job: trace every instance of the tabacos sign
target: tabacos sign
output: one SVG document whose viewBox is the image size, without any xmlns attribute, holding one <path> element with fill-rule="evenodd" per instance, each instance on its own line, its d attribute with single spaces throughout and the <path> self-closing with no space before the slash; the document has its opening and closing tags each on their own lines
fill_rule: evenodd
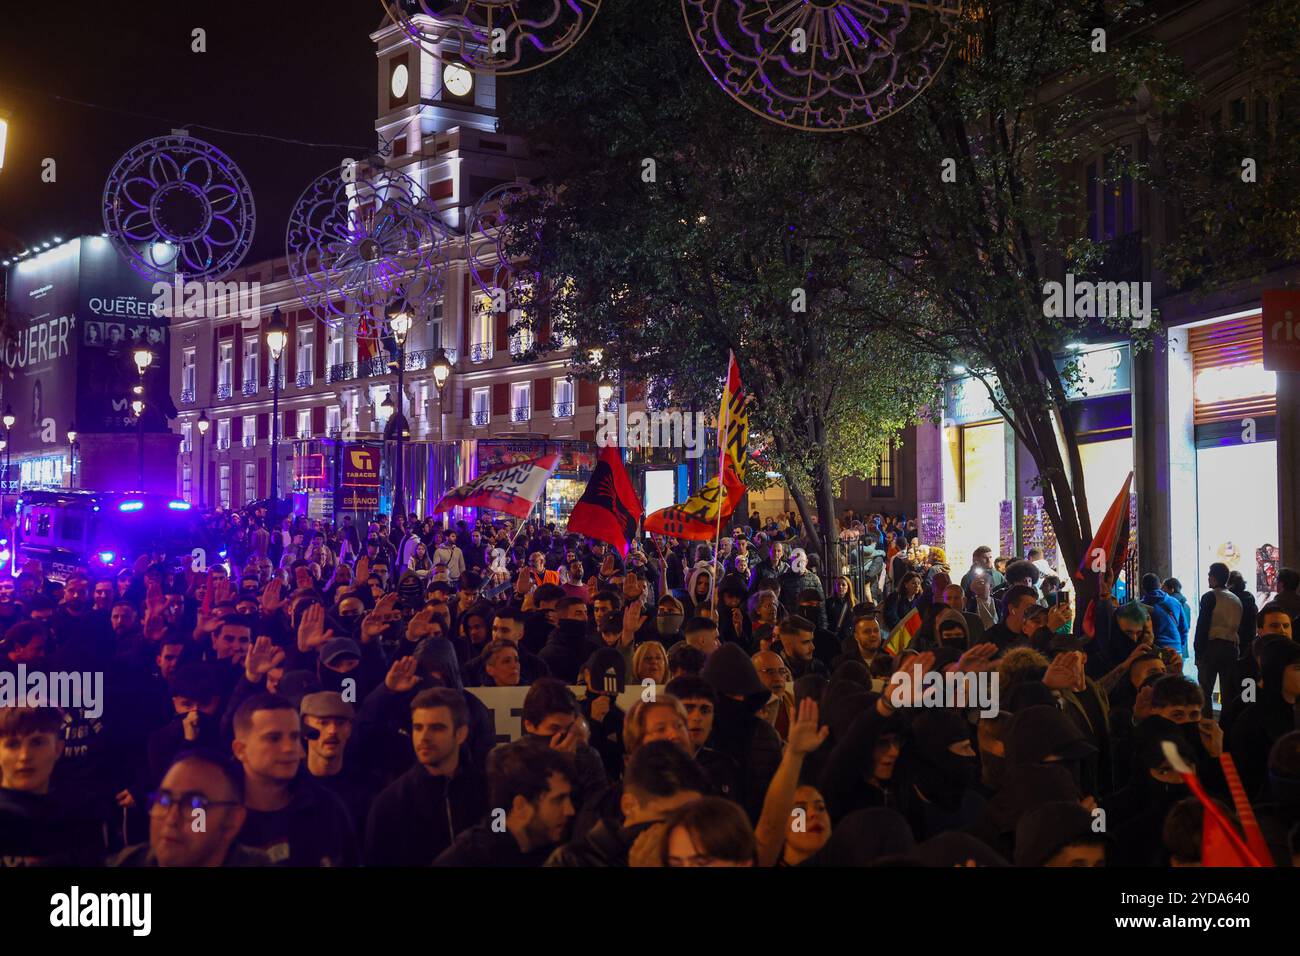
<svg viewBox="0 0 1300 956">
<path fill-rule="evenodd" d="M 1300 290 L 1268 290 L 1263 293 L 1262 338 L 1262 358 L 1264 370 L 1300 372 Z"/>
</svg>

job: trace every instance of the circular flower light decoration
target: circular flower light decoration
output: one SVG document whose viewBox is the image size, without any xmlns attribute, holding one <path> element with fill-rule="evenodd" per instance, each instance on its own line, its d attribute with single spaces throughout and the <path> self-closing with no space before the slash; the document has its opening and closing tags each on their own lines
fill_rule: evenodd
<svg viewBox="0 0 1300 956">
<path fill-rule="evenodd" d="M 544 66 L 570 50 L 588 30 L 600 8 L 601 0 L 381 0 L 390 19 L 428 52 L 439 57 L 448 46 L 455 51 L 467 68 L 477 73 L 511 75 L 528 72 Z M 423 17 L 435 22 L 419 23 Z"/>
<path fill-rule="evenodd" d="M 928 87 L 946 59 L 960 19 L 960 0 L 682 0 L 683 13 L 694 48 L 717 83 L 742 105 L 765 118 L 791 128 L 821 132 L 845 131 L 874 124 L 903 108 Z"/>
<path fill-rule="evenodd" d="M 363 170 L 357 165 L 333 169 L 314 180 L 300 196 L 290 215 L 285 239 L 291 277 L 303 304 L 328 326 L 350 325 L 361 339 L 388 335 L 387 314 L 398 311 L 418 311 L 441 296 L 453 237 L 427 196 L 415 181 L 401 172 L 383 169 Z"/>
<path fill-rule="evenodd" d="M 486 294 L 492 295 L 496 289 L 512 290 L 517 269 L 510 260 L 508 238 L 512 229 L 521 227 L 520 221 L 511 217 L 511 208 L 521 200 L 537 194 L 535 188 L 523 181 L 500 183 L 487 191 L 475 202 L 466 219 L 465 234 L 465 256 L 470 273 L 479 289 Z"/>
<path fill-rule="evenodd" d="M 256 221 L 253 197 L 247 180 L 236 164 L 219 149 L 187 134 L 175 133 L 141 142 L 122 156 L 109 174 L 103 194 L 103 219 L 105 231 L 117 250 L 137 272 L 150 279 L 170 279 L 176 272 L 197 280 L 220 277 L 242 262 L 252 241 Z"/>
</svg>

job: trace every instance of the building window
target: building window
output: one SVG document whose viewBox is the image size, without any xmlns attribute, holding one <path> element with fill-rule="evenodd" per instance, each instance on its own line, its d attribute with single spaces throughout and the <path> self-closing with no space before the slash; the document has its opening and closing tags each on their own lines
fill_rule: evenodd
<svg viewBox="0 0 1300 956">
<path fill-rule="evenodd" d="M 243 502 L 247 504 L 257 499 L 257 466 L 255 461 L 245 461 L 244 466 L 243 495 Z"/>
<path fill-rule="evenodd" d="M 552 411 L 555 418 L 571 418 L 574 414 L 574 383 L 571 377 L 564 377 L 553 380 L 553 407 Z"/>
<path fill-rule="evenodd" d="M 344 339 L 342 329 L 332 328 L 329 333 L 327 340 L 327 365 L 336 366 L 344 364 Z"/>
<path fill-rule="evenodd" d="M 296 384 L 300 387 L 311 385 L 314 378 L 314 329 L 310 326 L 299 326 L 296 331 L 296 341 L 297 371 Z"/>
<path fill-rule="evenodd" d="M 299 409 L 296 414 L 296 437 L 300 439 L 311 438 L 311 409 Z"/>
<path fill-rule="evenodd" d="M 337 436 L 341 434 L 342 426 L 342 410 L 340 406 L 329 406 L 326 410 L 326 434 L 329 436 Z"/>
<path fill-rule="evenodd" d="M 870 481 L 870 494 L 874 497 L 895 497 L 895 483 L 894 478 L 896 471 L 898 449 L 891 448 L 879 457 Z"/>
<path fill-rule="evenodd" d="M 493 336 L 495 316 L 492 310 L 492 298 L 483 294 L 477 294 L 472 301 L 473 314 L 471 321 L 471 360 L 476 363 L 490 360 L 493 354 Z"/>
<path fill-rule="evenodd" d="M 1136 213 L 1136 190 L 1127 166 L 1131 158 L 1130 147 L 1122 146 L 1104 155 L 1096 157 L 1088 164 L 1086 171 L 1086 195 L 1089 238 L 1096 242 L 1106 242 L 1133 232 L 1138 229 Z"/>
<path fill-rule="evenodd" d="M 246 448 L 251 448 L 256 446 L 257 432 L 257 419 L 256 415 L 243 416 L 242 423 L 242 446 Z"/>
<path fill-rule="evenodd" d="M 532 329 L 526 326 L 518 325 L 522 319 L 522 312 L 516 308 L 509 313 L 509 320 L 511 329 L 510 340 L 510 351 L 513 357 L 523 354 L 532 349 L 536 341 L 536 337 Z"/>
<path fill-rule="evenodd" d="M 181 400 L 183 404 L 195 401 L 196 387 L 196 351 L 193 347 L 183 350 L 182 358 L 181 379 Z"/>
<path fill-rule="evenodd" d="M 512 422 L 528 422 L 531 417 L 531 382 L 513 383 L 511 386 Z"/>
<path fill-rule="evenodd" d="M 186 422 L 181 425 L 182 444 L 181 442 L 181 452 L 187 454 L 193 452 L 193 442 L 192 437 L 193 431 L 193 427 L 192 423 Z"/>
<path fill-rule="evenodd" d="M 248 337 L 243 340 L 242 372 L 243 390 L 244 394 L 256 394 L 258 389 L 259 371 L 259 342 L 257 338 Z"/>
<path fill-rule="evenodd" d="M 440 299 L 432 304 L 429 311 L 428 328 L 428 348 L 435 350 L 443 346 L 443 301 Z"/>
<path fill-rule="evenodd" d="M 490 387 L 475 388 L 472 393 L 472 401 L 471 408 L 472 424 L 476 426 L 484 426 L 490 423 L 491 416 L 490 395 Z"/>
<path fill-rule="evenodd" d="M 192 502 L 193 498 L 193 489 L 192 468 L 187 460 L 182 466 L 182 499 L 188 502 Z"/>
<path fill-rule="evenodd" d="M 217 428 L 216 435 L 216 446 L 218 450 L 228 450 L 230 446 L 231 425 L 229 419 L 219 419 L 216 424 Z"/>
<path fill-rule="evenodd" d="M 218 355 L 218 380 L 217 384 L 219 397 L 229 397 L 233 378 L 233 342 L 226 341 L 219 344 Z"/>
<path fill-rule="evenodd" d="M 231 465 L 222 463 L 219 467 L 219 500 L 222 508 L 228 510 L 231 506 Z"/>
</svg>

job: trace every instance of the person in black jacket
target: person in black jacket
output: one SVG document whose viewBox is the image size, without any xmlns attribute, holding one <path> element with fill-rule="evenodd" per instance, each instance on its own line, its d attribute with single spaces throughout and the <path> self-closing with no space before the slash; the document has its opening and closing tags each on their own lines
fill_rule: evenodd
<svg viewBox="0 0 1300 956">
<path fill-rule="evenodd" d="M 783 746 L 774 728 L 759 716 L 760 709 L 769 701 L 770 691 L 763 683 L 747 654 L 737 644 L 725 644 L 712 654 L 700 675 L 711 684 L 717 695 L 717 706 L 711 746 L 733 758 L 740 765 L 743 796 L 740 801 L 755 822 L 758 818 L 769 783 L 781 759 Z"/>
<path fill-rule="evenodd" d="M 556 846 L 564 842 L 575 814 L 573 798 L 575 781 L 571 761 L 562 753 L 523 740 L 495 748 L 490 755 L 487 773 L 491 812 L 485 821 L 460 833 L 450 847 L 435 858 L 434 867 L 530 867 L 543 865 Z"/>
<path fill-rule="evenodd" d="M 620 798 L 621 826 L 601 818 L 586 834 L 555 850 L 545 866 L 627 866 L 629 850 L 644 831 L 676 809 L 699 799 L 710 792 L 710 784 L 702 769 L 680 745 L 667 740 L 659 740 L 641 745 L 629 762 Z"/>
<path fill-rule="evenodd" d="M 559 619 L 546 642 L 537 655 L 547 666 L 552 676 L 570 685 L 578 683 L 579 668 L 600 646 L 589 636 L 586 604 L 580 598 L 563 598 L 557 604 Z"/>
<path fill-rule="evenodd" d="M 247 816 L 236 842 L 265 851 L 276 866 L 357 866 L 359 855 L 354 829 L 345 804 L 335 795 L 318 784 L 302 768 L 302 733 L 298 709 L 285 699 L 272 694 L 260 694 L 246 700 L 235 714 L 233 752 L 244 768 Z"/>
<path fill-rule="evenodd" d="M 487 781 L 471 762 L 463 760 L 461 752 L 468 738 L 468 711 L 463 694 L 447 688 L 431 688 L 418 693 L 411 703 L 411 735 L 417 763 L 380 793 L 372 804 L 366 829 L 364 862 L 369 866 L 430 866 L 458 835 L 480 821 L 488 811 Z"/>
</svg>

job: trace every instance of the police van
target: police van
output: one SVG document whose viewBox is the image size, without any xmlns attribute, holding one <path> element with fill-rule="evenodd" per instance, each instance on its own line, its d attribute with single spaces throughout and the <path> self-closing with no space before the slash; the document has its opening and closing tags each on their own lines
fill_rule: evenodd
<svg viewBox="0 0 1300 956">
<path fill-rule="evenodd" d="M 131 567 L 142 553 L 155 561 L 179 568 L 195 549 L 207 547 L 206 535 L 200 518 L 187 501 L 155 494 L 54 488 L 46 489 L 24 489 L 18 498 L 14 541 L 5 545 L 13 554 L 6 571 L 15 575 L 33 558 L 40 560 L 46 577 L 63 582 L 76 569 L 88 569 L 97 573 L 108 573 Z"/>
</svg>

